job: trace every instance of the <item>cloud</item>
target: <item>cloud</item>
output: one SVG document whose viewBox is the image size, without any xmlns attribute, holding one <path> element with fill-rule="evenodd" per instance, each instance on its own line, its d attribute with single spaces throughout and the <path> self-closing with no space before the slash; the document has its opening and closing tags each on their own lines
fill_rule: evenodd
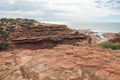
<svg viewBox="0 0 120 80">
<path fill-rule="evenodd" d="M 71 19 L 76 20 L 74 19 L 79 20 L 86 20 L 90 19 L 88 20 L 94 19 L 100 17 L 104 17 L 112 15 L 119 15 L 119 11 L 117 11 L 113 9 L 110 9 L 118 4 L 117 3 L 115 4 L 115 2 L 108 3 L 109 0 L 102 0 L 101 3 L 98 4 L 96 1 L 97 0 L 50 0 L 52 1 L 46 0 L 40 0 L 42 1 L 46 4 L 42 5 L 43 7 L 51 10 L 55 10 L 59 12 L 55 13 L 53 13 L 54 15 L 59 16 L 64 18 L 65 17 L 69 20 Z M 107 7 L 106 6 L 104 5 L 107 5 Z M 111 8 L 107 8 L 110 7 L 111 7 Z M 113 3 L 114 5 L 112 5 Z M 113 6 L 110 6 L 111 5 Z M 98 7 L 99 6 L 101 7 Z"/>
<path fill-rule="evenodd" d="M 120 1 L 116 0 L 100 0 L 102 1 L 97 1 L 99 2 L 99 6 L 102 7 L 111 9 L 115 9 L 120 8 Z"/>
<path fill-rule="evenodd" d="M 34 16 L 38 18 L 39 17 L 44 20 L 53 20 L 54 18 L 55 22 L 57 20 L 74 21 L 76 20 L 79 21 L 88 21 L 95 20 L 95 19 L 109 16 L 114 15 L 120 15 L 120 11 L 117 9 L 120 9 L 120 5 L 118 1 L 116 0 L 112 1 L 114 0 L 4 0 L 0 2 L 0 13 L 3 14 L 10 15 L 8 14 L 15 15 L 17 18 L 17 14 L 23 17 L 26 16 L 29 18 Z"/>
<path fill-rule="evenodd" d="M 39 15 L 37 14 L 41 15 L 40 14 L 39 12 L 41 11 L 23 11 L 25 12 L 19 11 L 0 11 L 0 14 L 2 14 L 6 13 L 10 15 L 11 14 L 24 15 Z"/>
</svg>

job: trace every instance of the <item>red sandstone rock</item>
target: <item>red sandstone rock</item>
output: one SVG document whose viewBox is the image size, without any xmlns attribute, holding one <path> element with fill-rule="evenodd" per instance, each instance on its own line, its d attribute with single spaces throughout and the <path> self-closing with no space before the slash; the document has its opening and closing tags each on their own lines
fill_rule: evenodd
<svg viewBox="0 0 120 80">
<path fill-rule="evenodd" d="M 70 29 L 65 25 L 49 24 L 41 23 L 41 25 L 40 26 L 32 27 L 22 27 L 18 29 L 16 29 L 16 31 L 11 33 L 9 37 L 9 39 L 10 43 L 14 44 L 18 48 L 36 49 L 45 48 L 51 48 L 59 44 L 73 44 L 71 45 L 80 44 L 90 44 L 91 42 L 91 38 L 88 36 L 82 33 L 80 33 L 71 29 Z"/>
<path fill-rule="evenodd" d="M 107 33 L 103 35 L 105 36 L 104 37 L 108 39 L 109 42 L 115 43 L 119 45 L 120 45 L 120 33 Z"/>
<path fill-rule="evenodd" d="M 22 50 L 24 49 L 10 51 L 8 52 L 1 52 L 0 55 L 0 59 L 2 63 L 0 67 L 0 80 L 119 80 L 120 78 L 120 69 L 119 71 L 120 65 L 120 53 L 119 49 L 118 51 L 109 50 L 94 46 L 78 46 L 64 45 L 60 45 L 52 49 L 48 49 L 30 50 Z"/>
<path fill-rule="evenodd" d="M 15 31 L 10 33 L 9 35 L 8 41 L 12 49 L 13 50 L 4 51 L 0 52 L 0 80 L 120 80 L 120 50 L 118 50 L 104 49 L 97 46 L 92 46 L 84 45 L 92 42 L 91 41 L 91 37 L 90 37 L 83 33 L 77 32 L 74 30 L 67 28 L 67 26 L 63 25 L 49 24 L 45 24 L 41 23 L 31 20 L 24 20 L 19 19 L 15 20 L 12 20 L 20 24 L 16 26 Z M 26 23 L 23 27 L 19 26 L 24 22 L 32 22 L 36 23 L 26 27 Z M 82 43 L 82 46 L 78 45 Z M 9 21 L 7 20 L 6 24 Z M 45 49 L 40 49 L 43 48 Z M 47 49 L 50 48 L 52 49 Z M 31 50 L 34 49 L 36 50 Z"/>
<path fill-rule="evenodd" d="M 103 36 L 105 38 L 108 40 L 112 39 L 116 37 L 116 33 L 104 33 Z"/>
</svg>

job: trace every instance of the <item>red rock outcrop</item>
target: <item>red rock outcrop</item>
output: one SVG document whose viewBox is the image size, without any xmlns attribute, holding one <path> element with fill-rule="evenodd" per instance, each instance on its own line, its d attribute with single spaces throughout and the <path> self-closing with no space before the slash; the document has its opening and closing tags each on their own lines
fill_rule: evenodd
<svg viewBox="0 0 120 80">
<path fill-rule="evenodd" d="M 66 25 L 48 24 L 40 23 L 33 20 L 24 19 L 18 19 L 14 20 L 12 19 L 6 20 L 8 19 L 2 19 L 3 23 L 2 27 L 3 31 L 9 31 L 6 33 L 9 33 L 9 38 L 8 36 L 7 40 L 10 46 L 8 46 L 14 49 L 0 52 L 0 80 L 120 80 L 120 50 L 116 50 L 106 49 L 93 45 L 82 45 L 85 44 L 91 43 L 91 37 L 88 35 L 79 32 L 75 30 L 69 29 Z M 8 27 L 5 25 L 8 25 L 12 23 L 16 23 L 15 27 Z M 0 39 L 0 41 L 4 41 L 3 39 Z M 0 36 L 0 38 L 2 38 L 2 36 Z M 6 26 L 5 28 L 3 27 Z"/>
<path fill-rule="evenodd" d="M 114 38 L 108 40 L 111 41 L 109 42 L 115 43 L 120 46 L 120 33 L 116 33 Z"/>
<path fill-rule="evenodd" d="M 5 43 L 9 43 L 9 49 L 12 48 L 16 48 L 33 49 L 48 48 L 52 48 L 59 44 L 70 44 L 74 45 L 79 44 L 83 44 L 81 45 L 91 43 L 91 38 L 85 34 L 84 33 L 80 33 L 77 31 L 70 29 L 65 25 L 51 24 L 42 23 L 32 19 L 19 19 L 21 18 L 13 19 L 9 19 L 3 18 L 1 19 L 0 20 L 0 30 L 4 32 L 4 34 L 8 34 L 7 38 L 6 39 L 7 42 Z M 2 40 L 1 38 L 0 42 Z"/>
<path fill-rule="evenodd" d="M 108 40 L 112 39 L 116 37 L 116 33 L 104 33 L 103 36 L 105 38 Z"/>
<path fill-rule="evenodd" d="M 119 46 L 120 44 L 120 33 L 106 33 L 102 35 L 107 39 L 107 41 L 118 44 Z"/>
<path fill-rule="evenodd" d="M 17 48 L 21 48 L 34 49 L 47 48 L 51 48 L 59 44 L 72 44 L 72 45 L 77 43 L 82 42 L 80 43 L 85 42 L 87 44 L 91 42 L 90 39 L 90 37 L 86 35 L 73 30 L 68 28 L 66 25 L 49 24 L 47 24 L 41 23 L 39 26 L 33 27 L 21 27 L 17 29 L 13 32 L 11 33 L 9 38 L 10 42 L 14 44 Z"/>
</svg>

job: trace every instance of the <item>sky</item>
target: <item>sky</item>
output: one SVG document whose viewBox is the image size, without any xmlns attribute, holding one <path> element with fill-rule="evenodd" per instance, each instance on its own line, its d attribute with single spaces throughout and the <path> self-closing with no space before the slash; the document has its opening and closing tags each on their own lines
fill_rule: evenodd
<svg viewBox="0 0 120 80">
<path fill-rule="evenodd" d="M 26 18 L 35 19 L 40 21 L 57 22 L 120 22 L 120 0 L 1 0 L 0 3 L 0 18 Z"/>
</svg>

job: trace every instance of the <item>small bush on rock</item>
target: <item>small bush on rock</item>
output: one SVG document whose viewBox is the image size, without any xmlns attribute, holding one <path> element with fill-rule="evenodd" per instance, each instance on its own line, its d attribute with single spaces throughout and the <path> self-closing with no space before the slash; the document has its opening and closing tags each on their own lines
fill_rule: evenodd
<svg viewBox="0 0 120 80">
<path fill-rule="evenodd" d="M 32 27 L 33 25 L 33 23 L 29 22 L 25 22 L 20 24 L 18 24 L 22 27 Z"/>
<path fill-rule="evenodd" d="M 0 29 L 0 33 L 5 41 L 7 41 L 8 35 L 9 37 L 8 33 Z"/>
<path fill-rule="evenodd" d="M 15 30 L 15 26 L 11 26 L 7 27 L 6 31 L 9 33 L 10 32 L 14 32 Z"/>
<path fill-rule="evenodd" d="M 98 45 L 104 48 L 109 48 L 115 50 L 120 49 L 120 47 L 116 44 L 109 42 L 105 42 L 98 44 Z"/>
<path fill-rule="evenodd" d="M 0 51 L 2 51 L 6 49 L 7 49 L 8 44 L 4 43 L 0 43 Z"/>
</svg>

